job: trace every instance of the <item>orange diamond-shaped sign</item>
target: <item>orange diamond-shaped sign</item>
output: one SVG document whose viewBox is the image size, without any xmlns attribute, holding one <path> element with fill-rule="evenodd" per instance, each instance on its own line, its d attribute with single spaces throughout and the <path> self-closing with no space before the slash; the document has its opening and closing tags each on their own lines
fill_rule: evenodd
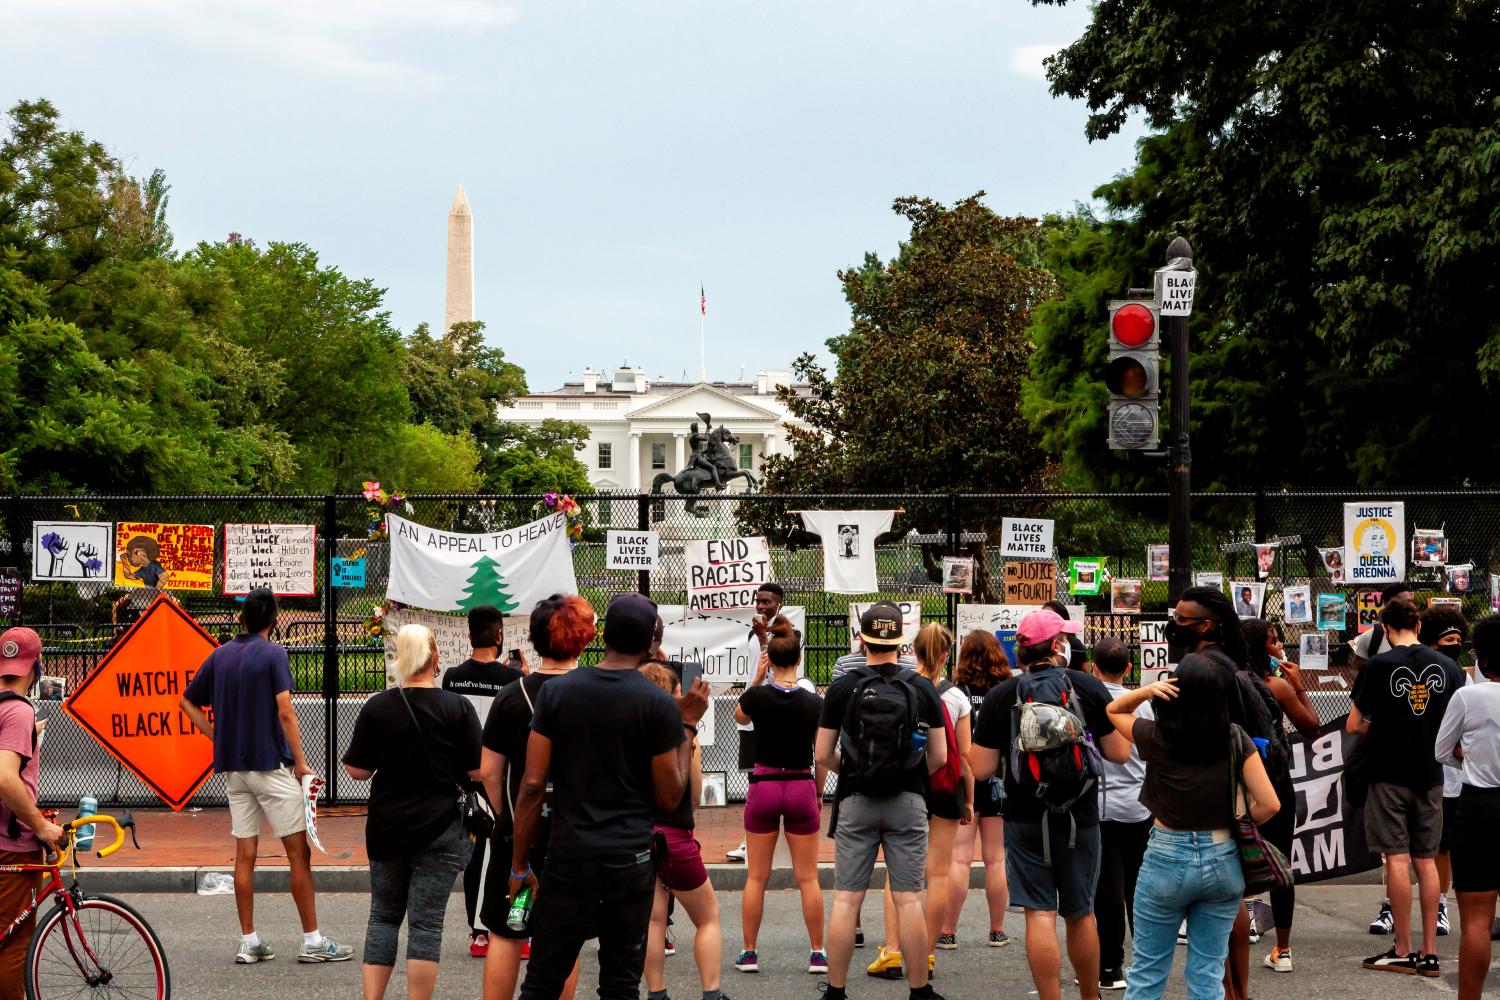
<svg viewBox="0 0 1500 1000">
<path fill-rule="evenodd" d="M 175 601 L 160 595 L 126 632 L 64 704 L 65 709 L 87 732 L 176 812 L 181 810 L 213 772 L 213 743 L 197 730 L 178 705 L 189 681 L 218 643 Z"/>
</svg>

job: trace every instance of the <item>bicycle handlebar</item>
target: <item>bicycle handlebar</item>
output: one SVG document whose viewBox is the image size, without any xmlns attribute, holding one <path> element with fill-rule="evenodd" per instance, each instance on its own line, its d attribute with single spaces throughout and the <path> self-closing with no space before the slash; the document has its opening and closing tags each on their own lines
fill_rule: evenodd
<svg viewBox="0 0 1500 1000">
<path fill-rule="evenodd" d="M 112 844 L 97 851 L 97 856 L 102 859 L 111 855 L 121 848 L 125 841 L 125 829 L 129 828 L 131 840 L 139 850 L 139 844 L 135 834 L 135 821 L 128 809 L 120 819 L 110 815 L 100 814 L 78 817 L 63 825 L 68 834 L 68 842 L 61 855 L 65 858 L 69 850 L 73 850 L 78 830 L 85 825 L 103 825 L 113 828 L 115 838 Z"/>
</svg>

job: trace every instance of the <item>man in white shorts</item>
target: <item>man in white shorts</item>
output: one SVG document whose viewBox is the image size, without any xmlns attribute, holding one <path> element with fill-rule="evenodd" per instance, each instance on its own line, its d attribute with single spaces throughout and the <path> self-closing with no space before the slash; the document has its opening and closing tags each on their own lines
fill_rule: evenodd
<svg viewBox="0 0 1500 1000">
<path fill-rule="evenodd" d="M 242 935 L 235 962 L 248 965 L 276 957 L 254 930 L 254 877 L 262 817 L 285 847 L 290 868 L 290 888 L 304 931 L 299 963 L 342 962 L 352 958 L 353 947 L 339 943 L 319 932 L 301 785 L 301 778 L 314 773 L 304 758 L 298 723 L 291 701 L 292 679 L 286 649 L 268 638 L 278 615 L 275 596 L 263 587 L 247 594 L 240 617 L 244 632 L 214 650 L 192 678 L 182 698 L 181 708 L 214 743 L 214 770 L 226 776 L 233 835 L 236 839 L 235 894 Z M 207 717 L 204 708 L 213 708 L 213 722 Z"/>
</svg>

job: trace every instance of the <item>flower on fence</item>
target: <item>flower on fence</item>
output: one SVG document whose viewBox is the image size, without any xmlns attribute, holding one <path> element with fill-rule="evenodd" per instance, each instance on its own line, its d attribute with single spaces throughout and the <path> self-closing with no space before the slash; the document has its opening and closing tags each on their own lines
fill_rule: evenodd
<svg viewBox="0 0 1500 1000">
<path fill-rule="evenodd" d="M 363 483 L 363 495 L 365 499 L 377 502 L 384 502 L 385 498 L 385 494 L 378 481 L 367 481 Z"/>
<path fill-rule="evenodd" d="M 562 512 L 565 517 L 566 531 L 570 547 L 575 549 L 582 540 L 583 532 L 583 514 L 581 506 L 570 496 L 553 491 L 546 493 L 538 503 L 533 506 L 533 513 L 542 514 L 549 512 Z"/>
<path fill-rule="evenodd" d="M 383 605 L 376 605 L 364 623 L 364 628 L 367 634 L 375 638 L 383 637 L 385 633 L 384 619 L 387 608 Z"/>
<path fill-rule="evenodd" d="M 407 513 L 411 513 L 411 507 L 403 493 L 393 490 L 388 492 L 382 488 L 379 481 L 367 481 L 363 484 L 363 495 L 367 502 L 367 533 L 369 541 L 380 541 L 388 537 L 385 515 L 388 511 L 399 508 Z"/>
</svg>

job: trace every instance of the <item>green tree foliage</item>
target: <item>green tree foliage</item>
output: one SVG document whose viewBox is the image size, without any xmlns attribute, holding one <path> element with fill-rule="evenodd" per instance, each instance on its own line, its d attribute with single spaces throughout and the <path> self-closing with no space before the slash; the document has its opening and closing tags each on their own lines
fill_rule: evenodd
<svg viewBox="0 0 1500 1000">
<path fill-rule="evenodd" d="M 1098 191 L 1107 213 L 1060 229 L 1048 258 L 1065 296 L 1038 312 L 1034 385 L 1026 411 L 1077 485 L 1159 485 L 1159 466 L 1127 463 L 1104 452 L 1102 369 L 1106 300 L 1148 280 L 1172 234 L 1185 234 L 1194 245 L 1201 279 L 1192 323 L 1195 486 L 1442 484 L 1494 479 L 1483 456 L 1496 445 L 1454 430 L 1457 407 L 1484 413 L 1500 402 L 1500 322 L 1494 309 L 1500 266 L 1500 25 L 1491 5 L 1445 0 L 1170 5 L 1133 0 L 1100 0 L 1084 35 L 1048 62 L 1054 93 L 1088 101 L 1090 138 L 1109 136 L 1135 111 L 1159 132 L 1140 143 L 1137 168 Z"/>
</svg>

